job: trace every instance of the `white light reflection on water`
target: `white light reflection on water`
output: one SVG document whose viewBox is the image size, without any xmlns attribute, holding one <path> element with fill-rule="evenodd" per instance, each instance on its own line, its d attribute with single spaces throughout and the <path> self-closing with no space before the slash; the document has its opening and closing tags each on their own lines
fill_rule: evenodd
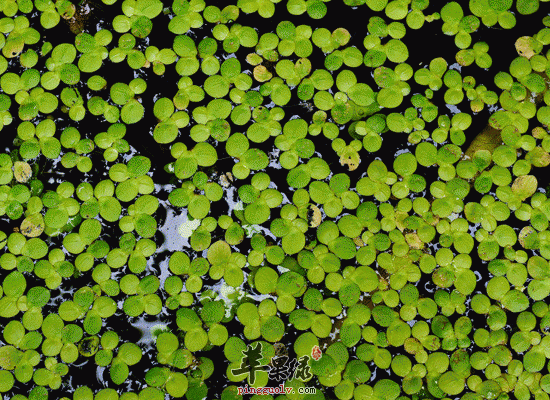
<svg viewBox="0 0 550 400">
<path fill-rule="evenodd" d="M 461 113 L 461 110 L 455 105 L 450 104 L 446 104 L 446 107 L 454 114 L 452 115 L 456 114 Z"/>
<path fill-rule="evenodd" d="M 153 350 L 155 346 L 156 339 L 153 335 L 153 332 L 157 330 L 157 328 L 163 330 L 162 328 L 166 326 L 159 320 L 151 321 L 146 321 L 142 315 L 137 322 L 130 324 L 141 332 L 141 337 L 137 344 L 139 345 L 143 345 L 142 349 L 149 350 Z"/>
<path fill-rule="evenodd" d="M 223 300 L 225 304 L 226 317 L 230 316 L 232 306 L 239 304 L 247 297 L 252 299 L 258 303 L 266 299 L 271 299 L 276 302 L 276 297 L 269 294 L 255 294 L 243 291 L 246 280 L 246 276 L 242 285 L 236 288 L 234 288 L 226 284 L 224 280 L 222 279 L 212 286 L 205 286 L 206 289 L 210 289 L 218 294 L 217 300 Z"/>
<path fill-rule="evenodd" d="M 179 233 L 179 227 L 181 225 L 189 220 L 186 208 L 182 208 L 180 213 L 178 214 L 170 207 L 165 202 L 161 201 L 161 205 L 165 208 L 167 213 L 165 222 L 159 229 L 164 236 L 164 241 L 161 246 L 157 248 L 157 253 L 167 251 L 171 252 L 180 251 L 185 248 L 190 248 L 189 239 L 182 237 Z"/>
<path fill-rule="evenodd" d="M 160 201 L 160 206 L 166 210 L 166 218 L 159 230 L 164 236 L 164 242 L 157 248 L 156 253 L 172 253 L 178 251 L 191 250 L 189 237 L 183 237 L 180 233 L 180 226 L 190 221 L 187 210 L 183 208 L 175 210 L 168 201 Z M 213 286 L 205 285 L 202 291 L 211 290 L 217 294 L 217 299 L 224 301 L 226 313 L 230 313 L 232 307 L 239 304 L 246 298 L 250 298 L 259 303 L 267 298 L 276 301 L 276 297 L 268 294 L 255 294 L 243 291 L 247 278 L 248 265 L 242 269 L 246 276 L 242 285 L 236 288 L 230 286 L 222 279 Z M 138 342 L 142 347 L 153 349 L 155 345 L 155 338 L 151 332 L 164 325 L 161 320 L 147 321 L 142 317 L 130 324 L 141 332 L 141 337 Z M 226 189 L 224 199 L 228 205 L 227 215 L 233 215 L 233 210 L 244 210 L 244 205 L 239 199 L 237 190 L 233 185 Z M 265 236 L 277 240 L 268 228 L 256 225 L 246 225 L 242 227 L 249 233 L 249 238 L 255 232 L 262 232 Z M 159 263 L 160 274 L 159 279 L 162 288 L 166 279 L 170 275 L 168 262 L 169 256 Z M 281 165 L 277 163 L 278 149 L 270 154 L 270 167 L 280 169 Z M 163 185 L 155 184 L 155 194 L 161 191 L 171 192 L 175 188 L 174 185 Z M 289 199 L 283 193 L 283 204 L 290 203 Z M 275 184 L 271 181 L 270 188 L 277 188 Z M 280 273 L 283 268 L 279 266 L 278 268 Z M 118 304 L 121 309 L 123 304 Z"/>
<path fill-rule="evenodd" d="M 108 387 L 108 382 L 104 379 L 103 375 L 106 368 L 106 367 L 97 366 L 96 369 L 96 378 L 98 382 L 99 383 L 103 386 L 101 387 Z"/>
</svg>

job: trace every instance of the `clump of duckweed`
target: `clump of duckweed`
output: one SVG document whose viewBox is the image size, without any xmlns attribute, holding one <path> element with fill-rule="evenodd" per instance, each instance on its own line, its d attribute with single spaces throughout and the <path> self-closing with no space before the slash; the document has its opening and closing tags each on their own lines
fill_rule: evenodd
<svg viewBox="0 0 550 400">
<path fill-rule="evenodd" d="M 304 400 L 504 399 L 549 399 L 550 297 L 550 180 L 545 170 L 550 164 L 549 19 L 544 0 L 472 0 L 467 4 L 421 0 L 241 0 L 222 6 L 200 0 L 87 0 L 74 4 L 68 0 L 0 1 L 0 126 L 5 150 L 0 157 L 0 399 L 21 400 L 55 399 L 80 400 L 244 399 L 243 389 L 270 387 L 251 399 Z M 273 395 L 282 384 L 288 393 Z"/>
</svg>

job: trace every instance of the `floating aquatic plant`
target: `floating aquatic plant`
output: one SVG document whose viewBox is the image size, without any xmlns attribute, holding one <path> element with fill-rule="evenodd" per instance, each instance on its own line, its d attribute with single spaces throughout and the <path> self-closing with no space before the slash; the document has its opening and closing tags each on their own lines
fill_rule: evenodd
<svg viewBox="0 0 550 400">
<path fill-rule="evenodd" d="M 441 5 L 425 0 L 345 0 L 340 4 L 318 0 L 241 0 L 221 8 L 201 0 L 162 2 L 157 0 L 49 1 L 19 0 L 0 3 L 0 89 L 0 125 L 9 139 L 0 158 L 0 269 L 0 317 L 3 329 L 0 351 L 0 395 L 16 400 L 58 398 L 117 400 L 180 398 L 243 399 L 242 388 L 279 387 L 295 390 L 276 399 L 388 399 L 460 397 L 464 399 L 548 399 L 550 379 L 547 373 L 549 318 L 547 302 L 550 291 L 550 204 L 545 169 L 550 164 L 548 68 L 549 18 L 544 16 L 545 0 L 447 2 Z M 343 11 L 366 29 L 342 19 L 342 27 L 326 29 L 327 17 Z M 169 222 L 175 213 L 183 217 L 172 230 Z M 530 36 L 511 37 L 518 25 Z M 426 51 L 434 37 L 444 45 Z"/>
</svg>

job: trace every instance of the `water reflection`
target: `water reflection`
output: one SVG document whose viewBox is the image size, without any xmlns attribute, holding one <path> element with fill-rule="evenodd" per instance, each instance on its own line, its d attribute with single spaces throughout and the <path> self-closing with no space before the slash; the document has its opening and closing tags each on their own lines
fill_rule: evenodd
<svg viewBox="0 0 550 400">
<path fill-rule="evenodd" d="M 189 239 L 182 237 L 179 233 L 179 227 L 181 225 L 189 220 L 186 208 L 185 210 L 183 207 L 178 215 L 172 208 L 166 206 L 165 202 L 161 202 L 161 205 L 165 208 L 167 213 L 164 225 L 159 228 L 165 239 L 161 246 L 157 247 L 157 254 L 166 251 L 173 252 L 180 251 L 184 248 L 190 248 Z"/>
<path fill-rule="evenodd" d="M 429 293 L 434 293 L 435 291 L 435 286 L 432 281 L 427 281 L 424 286 L 424 289 Z"/>
<path fill-rule="evenodd" d="M 108 387 L 108 383 L 104 378 L 104 372 L 106 368 L 98 366 L 96 369 L 96 378 L 98 383 L 103 387 Z"/>
</svg>

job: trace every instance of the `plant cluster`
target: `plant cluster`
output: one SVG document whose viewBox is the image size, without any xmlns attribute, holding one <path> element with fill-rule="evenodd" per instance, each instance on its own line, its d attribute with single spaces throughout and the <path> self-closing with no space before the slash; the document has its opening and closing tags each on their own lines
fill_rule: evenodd
<svg viewBox="0 0 550 400">
<path fill-rule="evenodd" d="M 67 0 L 0 0 L 0 127 L 11 140 L 0 158 L 0 276 L 0 400 L 64 399 L 83 400 L 241 399 L 237 385 L 271 386 L 268 372 L 238 373 L 247 345 L 262 346 L 261 366 L 274 366 L 282 352 L 296 359 L 307 355 L 311 376 L 290 378 L 283 383 L 296 390 L 275 400 L 510 399 L 550 399 L 550 229 L 550 207 L 545 170 L 550 164 L 549 16 L 540 19 L 544 0 L 471 0 L 466 5 L 418 0 L 326 0 L 241 0 L 223 7 L 200 0 L 114 0 L 71 2 Z M 407 38 L 435 25 L 454 52 L 454 60 L 437 54 L 417 69 L 408 62 L 414 55 Z M 518 52 L 508 65 L 494 65 L 491 52 L 501 44 L 483 41 L 480 31 L 513 29 L 521 18 L 537 30 L 498 51 Z M 305 23 L 325 23 L 332 6 L 365 16 L 364 27 L 313 28 Z M 162 213 L 181 216 L 176 230 L 168 230 Z M 100 385 L 78 377 L 83 369 L 97 375 Z M 491 115 L 484 130 L 473 131 L 476 119 Z M 315 394 L 299 393 L 306 385 L 318 388 Z M 253 395 L 253 400 L 274 399 L 272 395 Z M 479 80 L 480 71 L 493 79 Z"/>
</svg>

